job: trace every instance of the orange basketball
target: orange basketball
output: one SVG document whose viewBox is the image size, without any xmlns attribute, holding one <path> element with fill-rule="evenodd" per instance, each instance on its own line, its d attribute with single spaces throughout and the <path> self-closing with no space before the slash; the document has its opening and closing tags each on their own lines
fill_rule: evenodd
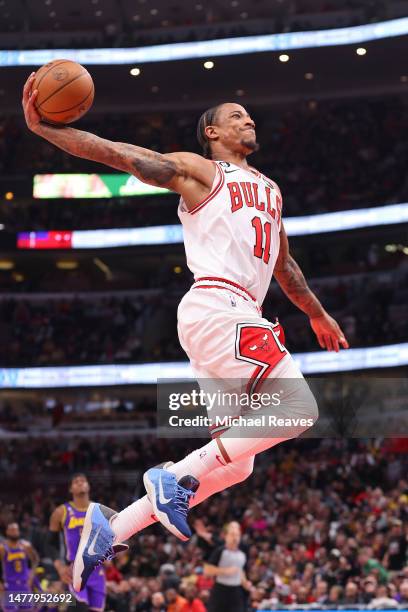
<svg viewBox="0 0 408 612">
<path fill-rule="evenodd" d="M 47 63 L 36 72 L 33 88 L 38 90 L 35 105 L 42 119 L 50 123 L 66 124 L 74 122 L 84 115 L 92 105 L 94 97 L 94 86 L 92 78 L 88 71 L 83 66 L 73 61 L 61 59 Z"/>
</svg>

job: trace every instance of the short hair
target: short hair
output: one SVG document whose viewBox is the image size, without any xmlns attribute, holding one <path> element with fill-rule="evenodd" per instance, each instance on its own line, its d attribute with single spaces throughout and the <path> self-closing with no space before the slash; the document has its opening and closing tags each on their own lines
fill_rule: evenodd
<svg viewBox="0 0 408 612">
<path fill-rule="evenodd" d="M 9 520 L 6 524 L 6 530 L 12 525 L 17 525 L 18 528 L 19 526 L 19 525 L 18 521 L 13 519 L 14 520 Z"/>
<path fill-rule="evenodd" d="M 233 520 L 223 525 L 222 532 L 225 536 L 231 526 L 232 525 L 237 525 L 240 531 L 242 532 L 242 529 L 240 523 L 237 521 Z"/>
<path fill-rule="evenodd" d="M 69 484 L 71 486 L 74 480 L 77 478 L 81 477 L 88 481 L 88 479 L 85 473 L 81 472 L 75 472 L 77 473 L 73 473 L 70 479 Z"/>
<path fill-rule="evenodd" d="M 214 124 L 219 108 L 224 104 L 220 104 L 206 110 L 201 116 L 198 122 L 197 129 L 197 138 L 199 143 L 203 150 L 204 157 L 211 159 L 211 150 L 210 143 L 206 135 L 205 130 L 208 126 Z"/>
</svg>

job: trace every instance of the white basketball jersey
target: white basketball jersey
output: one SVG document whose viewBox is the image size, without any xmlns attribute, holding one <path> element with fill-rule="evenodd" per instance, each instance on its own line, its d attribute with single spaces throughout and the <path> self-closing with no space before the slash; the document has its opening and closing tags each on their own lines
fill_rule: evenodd
<svg viewBox="0 0 408 612">
<path fill-rule="evenodd" d="M 196 281 L 201 278 L 213 278 L 222 279 L 236 283 L 251 293 L 261 305 L 268 290 L 279 251 L 280 239 L 282 200 L 279 188 L 275 183 L 255 170 L 246 170 L 227 162 L 217 161 L 215 178 L 210 194 L 202 201 L 189 211 L 181 197 L 178 212 L 183 227 L 184 239 L 188 267 L 192 272 Z"/>
</svg>

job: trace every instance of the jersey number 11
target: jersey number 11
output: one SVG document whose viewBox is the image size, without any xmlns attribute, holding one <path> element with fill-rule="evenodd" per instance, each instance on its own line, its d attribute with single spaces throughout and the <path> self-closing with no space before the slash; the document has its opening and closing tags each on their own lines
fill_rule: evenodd
<svg viewBox="0 0 408 612">
<path fill-rule="evenodd" d="M 255 236 L 254 255 L 259 258 L 263 260 L 267 265 L 270 259 L 271 237 L 271 222 L 265 222 L 263 226 L 261 217 L 255 216 L 252 220 L 252 225 L 255 230 Z M 265 244 L 264 241 L 264 234 L 265 236 Z"/>
</svg>

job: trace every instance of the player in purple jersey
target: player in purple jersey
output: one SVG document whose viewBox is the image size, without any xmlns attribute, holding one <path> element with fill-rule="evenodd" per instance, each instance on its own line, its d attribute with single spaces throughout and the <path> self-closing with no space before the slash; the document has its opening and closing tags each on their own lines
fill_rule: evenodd
<svg viewBox="0 0 408 612">
<path fill-rule="evenodd" d="M 89 494 L 90 490 L 89 482 L 84 474 L 78 473 L 71 478 L 69 490 L 72 496 L 72 500 L 57 507 L 52 514 L 49 522 L 51 551 L 54 561 L 54 565 L 62 581 L 66 584 L 70 585 L 72 581 L 72 563 L 75 557 L 79 543 L 86 513 L 90 502 Z M 78 593 L 71 590 L 79 603 L 84 604 L 80 607 L 90 611 L 99 612 L 105 609 L 106 589 L 106 581 L 103 566 L 94 570 L 89 579 L 85 588 Z M 65 548 L 65 562 L 59 558 L 60 532 L 63 533 Z M 76 609 L 80 609 L 79 604 Z"/>
<path fill-rule="evenodd" d="M 30 593 L 33 589 L 32 587 L 36 569 L 39 559 L 37 552 L 28 541 L 21 539 L 19 525 L 14 522 L 7 524 L 6 531 L 6 539 L 0 545 L 0 557 L 2 568 L 2 578 L 4 586 L 3 603 L 4 610 L 8 612 L 20 610 L 31 610 L 33 606 L 20 600 L 13 603 L 16 594 Z"/>
</svg>

